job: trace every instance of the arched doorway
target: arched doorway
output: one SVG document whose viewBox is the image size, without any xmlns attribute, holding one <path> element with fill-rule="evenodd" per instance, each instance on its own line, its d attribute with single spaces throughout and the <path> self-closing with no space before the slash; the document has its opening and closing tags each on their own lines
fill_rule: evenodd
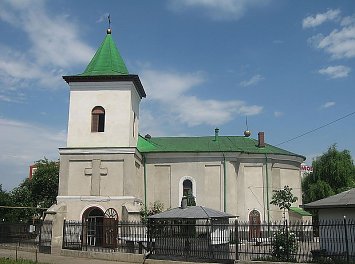
<svg viewBox="0 0 355 264">
<path fill-rule="evenodd" d="M 117 246 L 118 223 L 118 214 L 117 212 L 114 208 L 110 208 L 105 211 L 103 222 L 104 236 L 104 242 L 103 246 L 105 247 L 112 248 L 116 248 Z"/>
<path fill-rule="evenodd" d="M 254 238 L 258 238 L 261 237 L 261 225 L 260 227 L 261 222 L 260 218 L 260 214 L 258 211 L 254 209 L 249 214 L 249 237 L 250 239 Z"/>
<path fill-rule="evenodd" d="M 89 246 L 102 246 L 103 244 L 103 225 L 104 213 L 100 208 L 96 207 L 91 207 L 87 209 L 86 209 L 82 216 L 82 220 L 84 224 L 83 231 L 83 237 L 87 239 L 83 241 L 84 245 Z"/>
</svg>

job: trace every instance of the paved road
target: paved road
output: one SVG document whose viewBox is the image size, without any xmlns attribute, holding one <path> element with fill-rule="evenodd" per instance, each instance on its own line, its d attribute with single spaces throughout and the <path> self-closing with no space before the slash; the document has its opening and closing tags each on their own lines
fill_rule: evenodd
<svg viewBox="0 0 355 264">
<path fill-rule="evenodd" d="M 47 254 L 37 253 L 37 260 L 39 263 L 62 264 L 127 264 L 127 262 L 108 261 L 106 260 L 92 259 L 86 258 L 70 257 L 52 254 Z M 17 254 L 17 258 L 20 259 L 27 259 L 35 261 L 36 259 L 36 253 L 34 252 L 18 251 Z M 0 258 L 8 258 L 15 259 L 16 257 L 16 250 L 10 249 L 4 249 L 0 248 Z"/>
</svg>

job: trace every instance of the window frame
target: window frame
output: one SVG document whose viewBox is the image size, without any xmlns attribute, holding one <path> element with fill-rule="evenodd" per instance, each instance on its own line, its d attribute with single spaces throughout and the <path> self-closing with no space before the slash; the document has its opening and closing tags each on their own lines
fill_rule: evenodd
<svg viewBox="0 0 355 264">
<path fill-rule="evenodd" d="M 91 114 L 91 132 L 95 133 L 98 132 L 100 133 L 105 132 L 105 117 L 106 119 L 105 113 L 105 109 L 101 106 L 96 106 L 92 109 Z"/>
</svg>

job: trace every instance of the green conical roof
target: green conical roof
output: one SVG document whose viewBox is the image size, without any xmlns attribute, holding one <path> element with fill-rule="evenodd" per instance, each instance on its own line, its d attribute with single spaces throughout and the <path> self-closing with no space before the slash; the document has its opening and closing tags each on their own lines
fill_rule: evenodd
<svg viewBox="0 0 355 264">
<path fill-rule="evenodd" d="M 94 76 L 125 75 L 129 74 L 125 64 L 113 40 L 111 35 L 111 31 L 108 31 L 106 36 L 100 47 L 96 53 L 83 73 L 78 76 Z"/>
</svg>

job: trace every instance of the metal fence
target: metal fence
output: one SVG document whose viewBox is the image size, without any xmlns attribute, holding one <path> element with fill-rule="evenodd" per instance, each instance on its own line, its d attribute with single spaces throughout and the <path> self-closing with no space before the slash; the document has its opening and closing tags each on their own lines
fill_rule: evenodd
<svg viewBox="0 0 355 264">
<path fill-rule="evenodd" d="M 243 223 L 238 223 L 238 232 L 236 235 L 238 243 L 237 254 L 237 258 L 243 260 L 273 260 L 293 262 L 314 262 L 335 261 L 345 263 L 349 263 L 355 259 L 355 220 L 338 220 L 315 222 L 301 222 L 289 223 L 286 221 L 282 223 L 273 223 L 269 224 L 265 223 L 258 225 L 251 225 L 247 222 Z"/>
<path fill-rule="evenodd" d="M 28 223 L 14 223 L 0 222 L 0 244 L 8 246 L 14 246 L 32 248 L 38 248 L 39 252 L 46 253 L 50 253 L 51 249 L 52 231 L 52 221 L 38 221 L 32 224 Z"/>
<path fill-rule="evenodd" d="M 64 221 L 63 230 L 63 248 L 68 249 L 90 251 L 113 252 L 117 251 L 131 253 L 147 253 L 147 227 L 143 224 L 139 222 L 130 222 L 118 221 L 111 219 L 104 219 L 112 221 L 88 221 L 84 222 L 76 221 Z"/>
<path fill-rule="evenodd" d="M 65 221 L 63 231 L 63 248 L 81 250 L 87 250 L 109 252 L 117 251 L 124 252 L 150 254 L 152 258 L 186 260 L 229 262 L 236 260 L 261 260 L 299 262 L 313 262 L 336 261 L 347 263 L 355 260 L 355 220 L 344 220 L 338 221 L 332 221 L 312 223 L 306 222 L 288 223 L 288 222 L 252 224 L 245 222 L 234 221 L 230 222 L 222 222 L 207 220 L 183 220 L 150 222 L 147 226 L 141 223 L 111 221 L 85 222 Z"/>
<path fill-rule="evenodd" d="M 234 221 L 228 223 L 228 219 L 208 220 L 196 220 L 190 219 L 188 220 L 158 220 L 149 222 L 148 228 L 149 232 L 149 238 L 148 240 L 153 247 L 152 254 L 153 257 L 162 259 L 166 258 L 176 260 L 214 261 L 223 262 L 233 262 L 236 258 L 236 247 L 234 234 L 237 226 Z"/>
</svg>

